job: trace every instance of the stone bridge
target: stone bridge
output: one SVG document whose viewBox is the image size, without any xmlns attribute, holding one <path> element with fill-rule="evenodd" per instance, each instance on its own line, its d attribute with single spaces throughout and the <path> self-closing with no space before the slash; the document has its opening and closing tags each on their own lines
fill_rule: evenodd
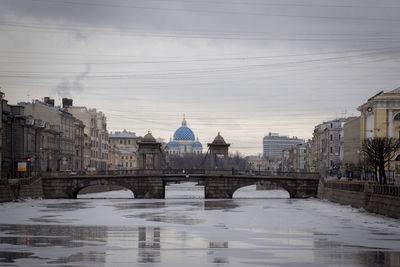
<svg viewBox="0 0 400 267">
<path fill-rule="evenodd" d="M 138 169 L 126 175 L 111 174 L 80 176 L 67 176 L 63 177 L 55 176 L 42 178 L 43 192 L 45 198 L 76 198 L 80 190 L 87 187 L 95 185 L 114 185 L 123 187 L 131 190 L 136 198 L 165 198 L 165 185 L 173 182 L 194 181 L 205 186 L 205 198 L 232 198 L 234 192 L 241 187 L 257 184 L 269 184 L 278 186 L 288 191 L 291 198 L 303 198 L 316 196 L 319 182 L 319 178 L 318 174 L 294 173 L 287 175 L 272 175 L 268 173 L 235 173 L 228 166 L 228 147 L 231 145 L 226 143 L 222 136 L 218 133 L 213 142 L 208 144 L 209 148 L 209 164 L 208 168 L 192 173 L 183 172 L 182 170 L 167 170 L 161 166 L 164 158 L 161 146 L 149 132 L 139 143 L 138 154 Z M 222 155 L 223 160 L 219 160 Z"/>
<path fill-rule="evenodd" d="M 256 176 L 234 175 L 222 175 L 196 174 L 192 175 L 182 174 L 177 175 L 171 174 L 157 176 L 139 175 L 118 175 L 108 176 L 104 175 L 94 176 L 82 176 L 52 177 L 42 178 L 43 192 L 45 198 L 76 198 L 80 190 L 87 187 L 97 185 L 113 185 L 123 187 L 133 192 L 135 198 L 152 198 L 161 199 L 165 197 L 165 188 L 168 183 L 186 182 L 191 181 L 204 185 L 205 191 L 204 198 L 232 198 L 235 191 L 242 187 L 257 184 L 271 184 L 282 188 L 289 192 L 290 198 L 300 198 L 315 197 L 317 193 L 319 178 L 315 177 L 275 176 Z"/>
</svg>

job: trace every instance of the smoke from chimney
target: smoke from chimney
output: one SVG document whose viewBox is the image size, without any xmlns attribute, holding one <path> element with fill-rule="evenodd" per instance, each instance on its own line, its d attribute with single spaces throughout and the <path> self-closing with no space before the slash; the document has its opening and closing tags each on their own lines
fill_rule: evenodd
<svg viewBox="0 0 400 267">
<path fill-rule="evenodd" d="M 73 80 L 69 79 L 63 79 L 54 89 L 53 87 L 53 92 L 57 94 L 59 98 L 60 97 L 71 97 L 73 92 L 82 92 L 84 89 L 83 81 L 90 72 L 90 65 L 86 63 L 86 68 L 84 72 L 76 76 Z"/>
</svg>

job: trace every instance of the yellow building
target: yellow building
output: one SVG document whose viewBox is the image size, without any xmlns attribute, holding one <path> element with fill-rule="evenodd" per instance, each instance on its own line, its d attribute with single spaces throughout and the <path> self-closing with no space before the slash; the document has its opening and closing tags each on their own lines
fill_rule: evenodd
<svg viewBox="0 0 400 267">
<path fill-rule="evenodd" d="M 395 138 L 400 138 L 400 87 L 396 89 L 385 93 L 382 91 L 372 97 L 365 103 L 357 108 L 361 113 L 360 123 L 361 127 L 361 140 L 368 138 L 380 137 Z M 390 170 L 400 167 L 400 150 L 395 155 L 390 164 Z M 400 173 L 395 175 L 399 177 Z"/>
<path fill-rule="evenodd" d="M 379 137 L 399 138 L 400 128 L 400 87 L 392 91 L 385 93 L 383 91 L 372 97 L 357 109 L 361 112 L 361 139 Z"/>
</svg>

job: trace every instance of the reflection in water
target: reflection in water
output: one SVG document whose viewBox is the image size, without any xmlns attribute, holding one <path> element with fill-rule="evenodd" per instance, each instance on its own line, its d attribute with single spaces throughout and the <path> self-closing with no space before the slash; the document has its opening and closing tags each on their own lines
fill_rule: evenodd
<svg viewBox="0 0 400 267">
<path fill-rule="evenodd" d="M 208 262 L 213 263 L 227 263 L 229 262 L 228 255 L 227 255 L 223 252 L 226 252 L 219 249 L 227 249 L 228 247 L 228 242 L 209 242 L 209 247 L 210 249 L 207 254 L 208 258 Z"/>
<path fill-rule="evenodd" d="M 215 210 L 228 211 L 233 210 L 241 206 L 242 205 L 240 204 L 245 205 L 245 201 L 237 200 L 205 200 L 204 203 L 204 210 Z"/>
<path fill-rule="evenodd" d="M 209 248 L 228 248 L 228 242 L 209 242 Z"/>
<path fill-rule="evenodd" d="M 250 199 L 222 200 L 134 200 L 97 200 L 82 201 L 68 200 L 34 201 L 18 204 L 18 208 L 23 207 L 27 215 L 18 217 L 19 224 L 5 223 L 7 216 L 11 218 L 17 211 L 6 208 L 11 204 L 0 205 L 0 265 L 21 266 L 137 266 L 285 266 L 399 266 L 400 224 L 393 220 L 357 212 L 350 208 L 314 200 Z"/>
<path fill-rule="evenodd" d="M 355 246 L 348 245 L 341 243 L 323 239 L 321 240 L 314 240 L 314 247 L 318 248 L 315 252 L 315 258 L 319 261 L 328 263 L 333 264 L 337 264 L 349 266 L 350 265 L 358 265 L 370 267 L 381 266 L 400 266 L 400 252 L 389 251 L 385 251 L 377 249 L 366 248 L 362 248 Z"/>
<path fill-rule="evenodd" d="M 0 251 L 0 263 L 13 263 L 16 261 L 14 260 L 23 259 L 27 259 L 25 258 L 34 259 L 38 259 L 39 257 L 34 256 L 34 253 L 26 252 L 22 252 L 4 251 Z M 12 266 L 11 264 L 10 266 Z"/>
<path fill-rule="evenodd" d="M 160 262 L 160 228 L 153 228 L 139 227 L 138 232 L 139 230 L 138 246 L 139 250 L 138 251 L 138 262 L 143 263 Z"/>
</svg>

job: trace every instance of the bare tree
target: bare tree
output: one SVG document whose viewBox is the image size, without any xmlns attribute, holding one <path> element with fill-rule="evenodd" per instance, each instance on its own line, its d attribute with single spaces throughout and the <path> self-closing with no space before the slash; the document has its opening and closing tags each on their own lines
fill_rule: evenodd
<svg viewBox="0 0 400 267">
<path fill-rule="evenodd" d="M 200 154 L 196 154 L 188 153 L 182 156 L 178 155 L 172 155 L 168 157 L 169 166 L 173 169 L 199 169 L 204 168 L 204 159 L 205 155 Z"/>
<path fill-rule="evenodd" d="M 370 165 L 375 169 L 375 174 L 378 170 L 379 176 L 379 181 L 377 176 L 377 181 L 382 184 L 386 184 L 386 178 L 385 167 L 393 157 L 398 149 L 400 149 L 400 140 L 392 138 L 379 137 L 364 139 L 362 145 L 362 150 L 366 163 Z"/>
</svg>

